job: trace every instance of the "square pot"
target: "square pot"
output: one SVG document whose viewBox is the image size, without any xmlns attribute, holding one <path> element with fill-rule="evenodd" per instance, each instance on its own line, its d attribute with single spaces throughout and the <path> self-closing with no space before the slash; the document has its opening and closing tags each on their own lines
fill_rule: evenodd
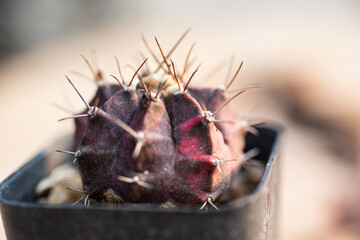
<svg viewBox="0 0 360 240">
<path fill-rule="evenodd" d="M 147 239 L 179 239 L 183 240 L 190 239 L 217 239 L 226 240 L 230 239 L 253 240 L 267 239 L 272 240 L 276 238 L 276 215 L 279 174 L 279 162 L 277 157 L 282 133 L 282 127 L 271 125 L 265 125 L 257 128 L 261 134 L 257 137 L 247 134 L 246 139 L 246 149 L 259 148 L 261 153 L 255 158 L 265 163 L 265 170 L 255 190 L 243 197 L 224 203 L 219 204 L 220 211 L 200 211 L 196 208 L 183 206 L 172 209 L 161 209 L 157 205 L 143 204 L 127 204 L 123 206 L 109 205 L 93 205 L 88 208 L 82 207 L 71 207 L 72 204 L 50 205 L 35 203 L 34 190 L 35 186 L 49 171 L 53 167 L 62 161 L 53 159 L 54 148 L 61 148 L 67 139 L 60 141 L 52 147 L 39 154 L 6 179 L 0 185 L 0 208 L 7 239 L 11 240 L 16 239 L 126 239 L 142 240 Z"/>
</svg>

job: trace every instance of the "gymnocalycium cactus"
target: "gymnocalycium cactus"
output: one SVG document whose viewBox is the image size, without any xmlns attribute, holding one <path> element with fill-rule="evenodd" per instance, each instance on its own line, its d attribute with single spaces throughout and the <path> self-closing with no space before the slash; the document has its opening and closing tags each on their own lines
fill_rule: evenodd
<svg viewBox="0 0 360 240">
<path fill-rule="evenodd" d="M 158 66 L 157 70 L 140 72 L 148 59 L 142 63 L 128 82 L 123 78 L 118 61 L 116 61 L 121 78 L 116 84 L 103 83 L 103 73 L 94 71 L 88 61 L 84 58 L 94 75 L 99 87 L 93 100 L 88 104 L 68 78 L 68 80 L 80 96 L 87 108 L 85 112 L 64 119 L 74 118 L 76 123 L 75 144 L 75 151 L 58 151 L 75 155 L 75 162 L 79 168 L 82 178 L 84 191 L 89 198 L 99 201 L 113 201 L 120 199 L 127 202 L 139 202 L 162 203 L 170 201 L 174 203 L 203 206 L 210 204 L 216 208 L 214 204 L 227 188 L 233 175 L 245 160 L 244 147 L 244 137 L 247 131 L 256 130 L 245 120 L 237 120 L 228 103 L 249 88 L 258 87 L 257 83 L 247 85 L 235 91 L 228 90 L 241 68 L 242 62 L 232 79 L 226 82 L 223 88 L 214 88 L 193 87 L 189 84 L 198 69 L 193 72 L 188 79 L 184 77 L 191 64 L 189 58 L 193 45 L 187 56 L 183 71 L 179 73 L 170 57 L 171 53 L 189 31 L 186 31 L 168 55 L 164 54 L 157 39 L 155 39 L 163 60 L 157 58 L 143 37 L 144 42 Z"/>
</svg>

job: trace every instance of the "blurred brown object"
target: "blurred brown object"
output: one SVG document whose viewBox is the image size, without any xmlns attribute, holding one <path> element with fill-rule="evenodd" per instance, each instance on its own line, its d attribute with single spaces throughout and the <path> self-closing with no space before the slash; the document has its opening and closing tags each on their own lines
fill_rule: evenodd
<svg viewBox="0 0 360 240">
<path fill-rule="evenodd" d="M 288 117 L 300 127 L 308 129 L 320 135 L 324 143 L 329 151 L 337 155 L 341 161 L 345 160 L 350 164 L 359 165 L 360 143 L 360 138 L 358 134 L 358 130 L 360 125 L 360 115 L 356 115 L 357 111 L 356 107 L 350 112 L 344 112 L 340 109 L 329 105 L 326 97 L 322 96 L 323 89 L 319 88 L 317 89 L 311 84 L 312 80 L 304 79 L 291 78 L 281 81 L 276 85 L 271 86 L 272 90 L 271 92 L 274 99 L 278 101 L 278 106 L 282 107 Z M 339 97 L 334 95 L 334 98 Z"/>
<path fill-rule="evenodd" d="M 360 187 L 360 181 L 358 181 L 353 188 L 352 191 L 348 191 L 345 195 L 344 200 L 340 205 L 338 209 L 338 224 L 341 225 L 345 226 L 351 230 L 351 231 L 356 232 L 359 237 L 360 237 L 360 190 L 359 185 Z"/>
</svg>

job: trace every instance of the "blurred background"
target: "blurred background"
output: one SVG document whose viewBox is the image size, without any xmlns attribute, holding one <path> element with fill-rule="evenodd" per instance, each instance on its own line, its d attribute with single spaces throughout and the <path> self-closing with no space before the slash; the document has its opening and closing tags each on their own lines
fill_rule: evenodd
<svg viewBox="0 0 360 240">
<path fill-rule="evenodd" d="M 73 129 L 72 121 L 58 123 L 57 119 L 69 115 L 52 106 L 56 103 L 76 111 L 82 110 L 84 106 L 64 77 L 66 73 L 86 98 L 90 99 L 97 86 L 71 71 L 75 70 L 91 77 L 90 71 L 79 55 L 84 55 L 107 74 L 117 74 L 113 54 L 118 57 L 127 77 L 131 76 L 132 69 L 123 66 L 129 63 L 136 65 L 140 62 L 140 50 L 146 57 L 150 57 L 140 38 L 142 32 L 156 53 L 155 35 L 165 49 L 170 49 L 186 29 L 191 27 L 191 31 L 172 58 L 179 67 L 183 65 L 186 54 L 192 43 L 197 42 L 192 54 L 202 66 L 192 84 L 220 86 L 225 80 L 233 55 L 234 62 L 231 74 L 235 72 L 237 66 L 243 59 L 244 65 L 233 87 L 248 83 L 258 82 L 263 84 L 263 89 L 250 91 L 238 98 L 235 103 L 239 116 L 260 118 L 281 123 L 287 129 L 281 151 L 282 177 L 280 207 L 280 239 L 307 239 L 311 240 L 360 239 L 360 168 L 359 164 L 360 116 L 360 2 L 355 0 L 249 1 L 224 0 L 220 1 L 203 0 L 195 1 L 151 1 L 79 0 L 71 1 L 49 0 L 18 1 L 3 0 L 0 4 L 0 153 L 0 181 L 5 178 L 39 151 Z M 0 223 L 0 239 L 5 239 L 4 231 Z"/>
</svg>

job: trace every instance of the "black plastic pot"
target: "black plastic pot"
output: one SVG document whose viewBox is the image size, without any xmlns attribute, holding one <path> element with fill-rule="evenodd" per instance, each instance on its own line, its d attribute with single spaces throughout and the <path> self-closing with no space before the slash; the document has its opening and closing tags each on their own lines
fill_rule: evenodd
<svg viewBox="0 0 360 240">
<path fill-rule="evenodd" d="M 279 163 L 277 157 L 282 132 L 281 128 L 272 126 L 264 126 L 257 129 L 261 132 L 259 137 L 247 135 L 247 150 L 257 146 L 262 150 L 257 158 L 267 164 L 259 184 L 252 193 L 238 199 L 225 203 L 219 204 L 220 211 L 199 212 L 198 208 L 182 207 L 174 209 L 162 209 L 155 206 L 132 204 L 120 207 L 110 206 L 70 207 L 70 205 L 49 205 L 39 204 L 34 201 L 34 187 L 38 182 L 49 170 L 49 165 L 57 164 L 49 150 L 38 155 L 1 183 L 0 188 L 0 206 L 6 235 L 9 240 L 18 239 L 132 239 L 140 240 L 149 239 L 218 239 L 225 240 L 230 239 L 253 240 L 268 239 L 266 240 L 276 239 L 276 216 L 279 169 Z"/>
</svg>

